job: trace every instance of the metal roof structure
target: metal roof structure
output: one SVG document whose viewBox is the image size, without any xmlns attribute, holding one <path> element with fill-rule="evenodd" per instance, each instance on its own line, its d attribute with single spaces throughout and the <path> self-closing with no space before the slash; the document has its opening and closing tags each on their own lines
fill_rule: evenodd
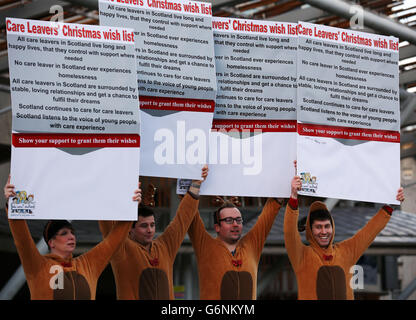
<svg viewBox="0 0 416 320">
<path fill-rule="evenodd" d="M 358 0 L 354 1 L 332 0 L 251 0 L 247 1 L 235 0 L 204 0 L 212 3 L 213 15 L 216 16 L 288 22 L 302 21 L 342 28 L 350 28 L 351 17 L 361 10 L 363 17 L 364 28 L 360 31 L 397 36 L 400 40 L 399 61 L 400 76 L 399 83 L 400 87 L 401 113 L 401 158 L 416 157 L 416 83 L 416 0 Z M 5 24 L 6 17 L 46 20 L 57 19 L 57 15 L 63 15 L 63 22 L 83 24 L 99 24 L 98 0 L 0 0 L 0 92 L 10 92 L 9 81 L 7 47 Z M 1 145 L 1 161 L 7 161 L 8 149 Z M 9 111 L 11 107 L 3 107 L 0 111 L 0 115 Z"/>
<path fill-rule="evenodd" d="M 366 254 L 378 254 L 385 255 L 389 254 L 406 255 L 416 255 L 416 215 L 398 210 L 395 210 L 388 224 L 376 238 Z M 339 242 L 351 237 L 367 223 L 379 209 L 367 207 L 336 207 L 331 212 L 334 219 L 335 227 L 335 242 Z M 74 221 L 73 224 L 76 231 L 77 241 L 77 254 L 86 251 L 102 240 L 97 221 Z M 284 208 L 282 208 L 275 221 L 267 238 L 263 253 L 270 254 L 287 254 L 284 245 L 283 225 L 284 219 Z M 0 211 L 0 237 L 1 241 L 0 250 L 7 251 L 15 251 L 4 209 Z M 43 228 L 46 222 L 42 220 L 28 220 L 28 224 L 33 238 L 37 240 L 42 238 Z M 187 235 L 179 252 L 192 252 L 190 240 Z M 243 229 L 243 234 L 247 233 L 253 226 L 257 220 L 257 215 L 254 214 L 255 217 L 246 222 Z M 307 215 L 307 208 L 303 206 L 300 210 L 300 219 Z M 302 238 L 305 242 L 305 232 L 301 233 Z M 250 216 L 257 210 L 251 209 Z M 213 226 L 206 225 L 209 231 Z M 243 216 L 245 210 L 242 208 Z"/>
</svg>

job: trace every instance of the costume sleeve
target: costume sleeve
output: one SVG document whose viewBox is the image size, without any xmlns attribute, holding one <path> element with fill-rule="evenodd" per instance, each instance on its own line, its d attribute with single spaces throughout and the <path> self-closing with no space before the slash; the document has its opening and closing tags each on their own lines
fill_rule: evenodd
<svg viewBox="0 0 416 320">
<path fill-rule="evenodd" d="M 174 259 L 193 219 L 198 208 L 199 200 L 195 199 L 188 192 L 181 201 L 179 205 L 174 218 L 170 223 L 165 230 L 162 235 L 159 236 L 159 240 L 167 247 L 169 253 L 172 261 Z"/>
<path fill-rule="evenodd" d="M 30 233 L 26 220 L 21 220 L 9 219 L 9 224 L 20 259 L 27 279 L 33 278 L 38 274 L 42 267 L 45 259 L 39 252 L 33 239 Z M 8 210 L 6 207 L 6 212 L 8 215 Z"/>
<path fill-rule="evenodd" d="M 256 252 L 259 260 L 266 239 L 268 234 L 281 207 L 281 206 L 275 199 L 269 198 L 264 206 L 262 211 L 255 224 L 252 228 L 244 237 L 244 243 L 252 247 Z"/>
<path fill-rule="evenodd" d="M 389 221 L 391 216 L 389 212 L 389 207 L 385 206 L 378 211 L 370 221 L 352 237 L 339 243 L 339 247 L 349 252 L 349 255 L 352 259 L 351 263 L 354 264 L 362 255 L 365 251 L 371 244 L 378 234 L 382 231 Z"/>
<path fill-rule="evenodd" d="M 115 223 L 115 221 L 101 220 L 103 221 L 98 221 L 99 225 L 99 228 L 104 238 L 109 234 Z"/>
<path fill-rule="evenodd" d="M 112 228 L 116 225 L 116 221 L 113 221 L 103 220 L 98 222 L 99 224 L 99 228 L 102 234 L 104 240 L 107 235 L 111 232 Z M 112 259 L 117 260 L 119 260 L 124 259 L 125 255 L 126 247 L 126 239 L 125 237 L 117 251 L 113 254 Z"/>
<path fill-rule="evenodd" d="M 78 259 L 83 261 L 87 265 L 89 266 L 91 274 L 98 278 L 112 257 L 114 253 L 118 250 L 121 244 L 126 237 L 131 227 L 132 221 L 117 221 L 108 235 L 97 245 L 92 249 L 78 258 Z"/>
<path fill-rule="evenodd" d="M 297 200 L 290 199 L 286 207 L 285 215 L 284 220 L 284 235 L 285 245 L 288 255 L 290 261 L 294 270 L 295 271 L 300 268 L 303 262 L 303 258 L 304 254 L 305 246 L 302 242 L 298 229 L 298 221 L 299 213 Z"/>
<path fill-rule="evenodd" d="M 206 230 L 203 222 L 200 216 L 199 212 L 197 212 L 194 217 L 188 231 L 189 236 L 196 255 L 198 257 L 202 249 L 206 244 L 206 243 L 210 238 L 212 239 L 208 232 Z"/>
</svg>

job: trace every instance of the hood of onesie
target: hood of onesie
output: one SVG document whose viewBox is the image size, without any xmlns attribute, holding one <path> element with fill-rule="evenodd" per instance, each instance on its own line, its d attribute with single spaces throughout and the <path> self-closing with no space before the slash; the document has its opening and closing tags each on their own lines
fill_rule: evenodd
<svg viewBox="0 0 416 320">
<path fill-rule="evenodd" d="M 334 236 L 335 236 L 335 225 L 332 216 L 329 211 L 327 207 L 323 202 L 319 201 L 315 201 L 310 206 L 305 227 L 306 229 L 306 238 L 310 245 L 316 248 L 320 248 L 320 249 L 325 250 L 326 249 L 321 248 L 314 238 L 312 232 L 310 224 L 310 220 L 311 214 L 312 213 L 319 210 L 324 210 L 328 212 L 330 217 L 330 219 L 332 226 L 333 231 L 332 234 L 328 247 L 328 249 L 332 248 Z"/>
</svg>

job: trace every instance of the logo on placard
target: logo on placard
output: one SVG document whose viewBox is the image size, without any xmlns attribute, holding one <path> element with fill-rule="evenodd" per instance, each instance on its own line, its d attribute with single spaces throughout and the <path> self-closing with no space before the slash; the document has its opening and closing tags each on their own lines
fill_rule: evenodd
<svg viewBox="0 0 416 320">
<path fill-rule="evenodd" d="M 310 172 L 302 172 L 300 175 L 302 184 L 301 191 L 312 193 L 316 193 L 318 187 L 317 178 L 316 176 L 312 176 Z"/>
<path fill-rule="evenodd" d="M 177 194 L 182 195 L 186 194 L 188 190 L 191 185 L 192 181 L 191 179 L 178 179 L 177 184 Z"/>
<path fill-rule="evenodd" d="M 29 194 L 25 191 L 16 191 L 16 196 L 12 198 L 11 203 L 10 213 L 13 215 L 24 216 L 29 216 L 33 214 L 34 212 L 35 207 L 34 194 Z"/>
</svg>

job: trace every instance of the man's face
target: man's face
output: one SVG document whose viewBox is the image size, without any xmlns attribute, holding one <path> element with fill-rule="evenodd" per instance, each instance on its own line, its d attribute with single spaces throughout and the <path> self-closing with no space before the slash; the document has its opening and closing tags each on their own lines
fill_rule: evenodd
<svg viewBox="0 0 416 320">
<path fill-rule="evenodd" d="M 312 234 L 319 246 L 323 248 L 327 248 L 329 244 L 332 237 L 333 229 L 330 220 L 326 220 L 320 221 L 315 219 L 312 225 Z"/>
<path fill-rule="evenodd" d="M 240 211 L 236 208 L 225 208 L 220 211 L 219 216 L 219 220 L 220 218 L 219 224 L 215 224 L 215 229 L 218 235 L 219 239 L 227 243 L 232 244 L 236 243 L 240 239 L 242 232 L 243 226 L 242 221 L 239 225 L 234 219 L 230 225 L 223 219 L 230 218 L 238 218 L 242 219 Z"/>
<path fill-rule="evenodd" d="M 139 216 L 134 228 L 131 229 L 134 239 L 144 246 L 149 245 L 152 241 L 154 237 L 155 233 L 155 220 L 153 215 L 145 217 Z"/>
</svg>

